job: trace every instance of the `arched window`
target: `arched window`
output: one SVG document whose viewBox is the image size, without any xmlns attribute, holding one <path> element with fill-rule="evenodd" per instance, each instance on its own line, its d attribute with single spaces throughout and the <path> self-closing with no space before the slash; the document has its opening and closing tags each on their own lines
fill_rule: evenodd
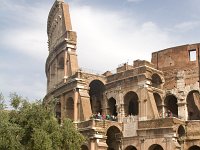
<svg viewBox="0 0 200 150">
<path fill-rule="evenodd" d="M 200 147 L 195 145 L 195 146 L 190 147 L 188 150 L 200 150 Z"/>
<path fill-rule="evenodd" d="M 139 99 L 136 93 L 134 92 L 128 92 L 124 97 L 124 105 L 125 115 L 138 115 L 139 110 L 138 101 Z"/>
<path fill-rule="evenodd" d="M 154 144 L 150 146 L 148 150 L 165 150 L 162 148 L 163 147 L 157 144 Z"/>
<path fill-rule="evenodd" d="M 102 113 L 102 108 L 103 94 L 104 90 L 105 92 L 105 87 L 103 83 L 101 81 L 97 80 L 93 80 L 90 84 L 89 86 L 90 88 L 89 92 L 90 98 L 91 108 L 93 113 Z"/>
<path fill-rule="evenodd" d="M 66 104 L 66 115 L 69 119 L 73 120 L 74 118 L 74 101 L 72 97 L 71 97 L 67 99 Z"/>
<path fill-rule="evenodd" d="M 162 81 L 159 75 L 157 74 L 153 74 L 152 77 L 152 86 L 156 88 L 161 88 Z"/>
<path fill-rule="evenodd" d="M 188 120 L 200 120 L 200 95 L 198 91 L 193 91 L 189 92 L 189 93 L 187 97 L 187 102 L 188 116 Z"/>
<path fill-rule="evenodd" d="M 168 117 L 173 117 L 171 116 L 175 117 L 178 117 L 178 109 L 177 98 L 173 95 L 168 95 L 167 97 L 166 95 L 165 102 L 166 111 L 168 115 Z"/>
<path fill-rule="evenodd" d="M 135 147 L 131 145 L 131 146 L 126 147 L 125 150 L 137 150 L 136 147 Z"/>
<path fill-rule="evenodd" d="M 81 148 L 81 150 L 89 150 L 87 146 L 86 145 L 82 145 Z"/>
<path fill-rule="evenodd" d="M 116 100 L 114 98 L 110 98 L 108 101 L 108 108 L 109 112 L 107 112 L 111 115 L 117 116 L 117 111 L 116 104 Z"/>
<path fill-rule="evenodd" d="M 121 138 L 119 136 L 121 132 L 120 132 L 119 128 L 116 127 L 116 126 L 112 126 L 108 128 L 110 129 L 107 130 L 107 135 L 106 133 L 107 138 L 106 142 L 108 146 L 108 149 L 106 150 L 118 150 L 120 147 L 120 141 L 119 141 Z"/>
</svg>

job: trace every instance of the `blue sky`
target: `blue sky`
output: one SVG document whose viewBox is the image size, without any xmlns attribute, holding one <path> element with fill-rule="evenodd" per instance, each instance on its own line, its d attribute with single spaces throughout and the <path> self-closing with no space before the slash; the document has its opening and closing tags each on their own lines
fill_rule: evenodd
<svg viewBox="0 0 200 150">
<path fill-rule="evenodd" d="M 200 29 L 200 1 L 198 0 L 146 0 L 64 0 L 69 3 L 72 22 L 73 30 L 77 32 L 78 38 L 78 46 L 77 51 L 80 67 L 102 72 L 109 70 L 113 70 L 120 64 L 127 62 L 132 65 L 133 60 L 140 59 L 146 59 L 150 61 L 152 52 L 174 46 L 199 42 Z M 44 70 L 46 60 L 48 53 L 47 43 L 46 24 L 49 11 L 55 0 L 0 0 L 0 86 L 0 90 L 5 96 L 8 102 L 9 92 L 16 92 L 30 99 L 39 99 L 43 98 L 46 92 L 46 78 Z"/>
</svg>

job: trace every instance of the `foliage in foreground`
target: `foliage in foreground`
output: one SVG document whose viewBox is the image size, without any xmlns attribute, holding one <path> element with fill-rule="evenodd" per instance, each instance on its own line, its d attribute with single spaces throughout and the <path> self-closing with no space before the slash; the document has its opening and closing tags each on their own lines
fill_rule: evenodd
<svg viewBox="0 0 200 150">
<path fill-rule="evenodd" d="M 8 111 L 3 109 L 3 103 L 0 112 L 0 150 L 79 150 L 81 145 L 84 141 L 84 137 L 76 130 L 72 122 L 68 119 L 63 121 L 62 125 L 59 124 L 54 114 L 51 105 L 48 109 L 43 105 L 41 101 L 36 101 L 38 102 L 31 103 L 14 93 L 15 94 L 11 94 L 11 104 L 15 110 Z"/>
</svg>

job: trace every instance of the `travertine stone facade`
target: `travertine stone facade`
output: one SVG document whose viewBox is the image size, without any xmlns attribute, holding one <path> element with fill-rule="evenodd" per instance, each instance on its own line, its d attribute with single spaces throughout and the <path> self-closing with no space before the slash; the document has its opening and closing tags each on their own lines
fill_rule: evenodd
<svg viewBox="0 0 200 150">
<path fill-rule="evenodd" d="M 46 63 L 47 87 L 47 94 L 44 101 L 47 105 L 53 98 L 57 98 L 56 112 L 57 118 L 61 121 L 67 117 L 74 121 L 79 131 L 89 140 L 82 146 L 82 150 L 163 150 L 200 150 L 200 106 L 199 75 L 200 59 L 199 48 L 200 44 L 185 45 L 166 49 L 159 51 L 153 53 L 151 62 L 143 60 L 136 60 L 130 65 L 126 63 L 116 69 L 115 74 L 108 71 L 101 75 L 88 72 L 80 69 L 78 65 L 76 46 L 76 34 L 72 29 L 70 18 L 68 5 L 62 0 L 56 0 L 49 14 L 47 30 L 48 35 L 49 53 Z M 104 115 L 110 115 L 112 119 L 104 118 Z M 98 113 L 101 115 L 90 117 Z"/>
</svg>

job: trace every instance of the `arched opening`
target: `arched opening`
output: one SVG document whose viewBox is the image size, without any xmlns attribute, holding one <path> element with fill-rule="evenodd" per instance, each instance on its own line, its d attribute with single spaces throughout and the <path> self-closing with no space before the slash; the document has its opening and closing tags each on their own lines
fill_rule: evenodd
<svg viewBox="0 0 200 150">
<path fill-rule="evenodd" d="M 102 82 L 98 80 L 95 80 L 91 82 L 89 86 L 90 88 L 89 92 L 90 98 L 91 108 L 93 113 L 102 113 L 102 104 L 101 104 L 103 100 L 103 92 L 105 91 L 105 87 L 103 83 Z"/>
<path fill-rule="evenodd" d="M 160 115 L 162 114 L 162 100 L 159 94 L 157 93 L 153 93 L 154 97 L 156 103 L 157 109 Z"/>
<path fill-rule="evenodd" d="M 183 126 L 181 124 L 178 129 L 178 137 L 181 137 L 185 136 L 185 130 Z"/>
<path fill-rule="evenodd" d="M 126 116 L 131 115 L 138 115 L 139 110 L 138 101 L 139 99 L 136 93 L 134 92 L 128 92 L 124 97 L 124 106 L 125 114 Z"/>
<path fill-rule="evenodd" d="M 178 109 L 177 98 L 173 95 L 168 95 L 167 97 L 166 95 L 165 101 L 165 105 L 166 109 L 167 117 L 173 117 L 171 116 L 175 117 L 178 117 Z"/>
<path fill-rule="evenodd" d="M 66 115 L 69 119 L 73 120 L 74 118 L 74 101 L 72 97 L 71 97 L 67 99 L 66 104 Z"/>
<path fill-rule="evenodd" d="M 111 115 L 117 116 L 117 111 L 116 104 L 116 100 L 114 98 L 110 98 L 108 101 L 108 107 L 109 113 L 108 111 L 109 115 Z"/>
<path fill-rule="evenodd" d="M 195 145 L 195 146 L 190 147 L 188 150 L 200 150 L 200 147 Z"/>
<path fill-rule="evenodd" d="M 165 150 L 162 148 L 163 147 L 157 144 L 154 144 L 150 146 L 148 150 Z"/>
<path fill-rule="evenodd" d="M 119 129 L 120 128 L 118 128 L 115 126 L 111 126 L 107 131 L 107 135 L 106 133 L 107 138 L 106 142 L 108 146 L 107 150 L 118 150 L 120 149 L 120 145 L 121 141 L 120 142 L 121 138 L 121 133 Z"/>
<path fill-rule="evenodd" d="M 137 150 L 136 147 L 135 147 L 131 145 L 131 146 L 126 147 L 125 150 Z"/>
<path fill-rule="evenodd" d="M 181 125 L 178 127 L 177 135 L 178 133 L 178 140 L 177 140 L 180 145 L 183 143 L 184 138 L 183 138 L 185 135 L 186 134 L 185 131 L 184 127 Z"/>
<path fill-rule="evenodd" d="M 152 86 L 156 88 L 161 88 L 162 81 L 159 75 L 157 74 L 153 74 L 152 77 Z"/>
<path fill-rule="evenodd" d="M 81 148 L 81 150 L 89 150 L 87 146 L 86 145 L 82 145 Z"/>
<path fill-rule="evenodd" d="M 188 120 L 200 120 L 200 95 L 198 91 L 192 91 L 188 94 L 187 98 L 187 102 L 188 116 Z"/>
<path fill-rule="evenodd" d="M 61 103 L 59 102 L 57 102 L 55 109 L 56 114 L 56 118 L 57 118 L 59 123 L 61 123 Z"/>
</svg>

